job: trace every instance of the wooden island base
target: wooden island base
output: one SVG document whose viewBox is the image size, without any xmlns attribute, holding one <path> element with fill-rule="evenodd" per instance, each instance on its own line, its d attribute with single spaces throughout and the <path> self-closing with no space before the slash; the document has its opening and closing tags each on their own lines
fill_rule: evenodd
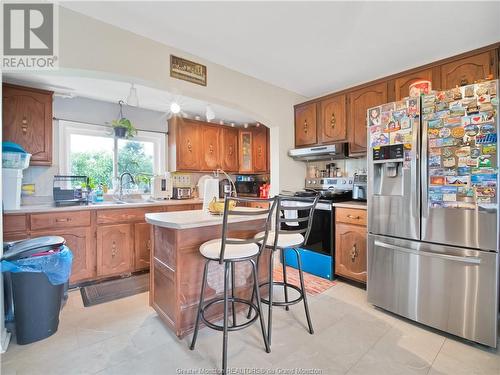
<svg viewBox="0 0 500 375">
<path fill-rule="evenodd" d="M 215 225 L 182 229 L 167 228 L 154 225 L 152 229 L 153 233 L 152 258 L 150 276 L 150 304 L 169 328 L 179 337 L 183 337 L 193 331 L 198 305 L 205 259 L 199 254 L 199 248 L 201 244 L 211 239 L 220 238 L 222 231 L 222 225 Z M 205 301 L 210 300 L 217 296 L 223 296 L 224 279 L 223 266 L 214 261 L 209 264 L 208 275 L 208 281 L 205 291 Z M 236 264 L 236 295 L 241 298 L 250 299 L 253 284 L 250 262 L 241 262 Z M 263 219 L 231 224 L 230 236 L 241 238 L 252 238 L 257 232 L 257 228 L 262 228 Z M 205 315 L 209 320 L 215 322 L 223 318 L 223 303 L 212 305 Z M 259 267 L 259 281 L 265 283 L 268 279 L 269 256 L 261 256 Z M 235 309 L 242 309 L 247 306 L 238 303 Z"/>
</svg>

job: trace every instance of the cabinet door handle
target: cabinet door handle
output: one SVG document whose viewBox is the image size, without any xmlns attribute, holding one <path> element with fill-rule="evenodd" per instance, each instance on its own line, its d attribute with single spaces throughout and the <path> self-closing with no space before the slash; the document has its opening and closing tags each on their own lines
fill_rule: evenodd
<svg viewBox="0 0 500 375">
<path fill-rule="evenodd" d="M 111 255 L 113 259 L 117 254 L 118 250 L 117 248 L 116 243 L 114 240 L 112 243 L 112 246 Z"/>
<path fill-rule="evenodd" d="M 332 129 L 335 128 L 336 124 L 336 118 L 334 113 L 332 112 L 330 124 Z"/>
<path fill-rule="evenodd" d="M 304 124 L 303 129 L 305 134 L 306 133 L 307 135 L 308 131 L 308 127 L 307 120 L 308 119 L 304 120 Z"/>
<path fill-rule="evenodd" d="M 148 251 L 151 251 L 151 240 L 148 240 L 146 244 L 146 247 Z"/>
<path fill-rule="evenodd" d="M 28 123 L 26 117 L 23 117 L 23 119 L 21 123 L 21 129 L 24 134 L 26 134 L 28 129 Z"/>
<path fill-rule="evenodd" d="M 56 218 L 55 222 L 56 221 L 58 223 L 66 222 L 70 222 L 71 220 L 71 218 L 67 218 L 69 217 L 65 218 Z"/>
<path fill-rule="evenodd" d="M 357 220 L 360 219 L 360 216 L 356 216 L 349 214 L 346 216 L 351 219 Z"/>
<path fill-rule="evenodd" d="M 234 152 L 233 146 L 231 144 L 229 147 L 229 153 L 228 151 L 229 156 L 233 156 Z"/>
<path fill-rule="evenodd" d="M 209 146 L 209 153 L 213 153 L 214 149 L 213 145 L 211 143 Z"/>
<path fill-rule="evenodd" d="M 351 261 L 354 262 L 356 257 L 357 257 L 358 253 L 357 252 L 356 244 L 354 244 L 351 249 L 350 256 L 351 254 Z"/>
<path fill-rule="evenodd" d="M 262 156 L 262 146 L 258 146 L 258 156 Z"/>
<path fill-rule="evenodd" d="M 192 152 L 192 145 L 190 141 L 188 141 L 187 144 L 187 148 L 189 152 Z"/>
</svg>

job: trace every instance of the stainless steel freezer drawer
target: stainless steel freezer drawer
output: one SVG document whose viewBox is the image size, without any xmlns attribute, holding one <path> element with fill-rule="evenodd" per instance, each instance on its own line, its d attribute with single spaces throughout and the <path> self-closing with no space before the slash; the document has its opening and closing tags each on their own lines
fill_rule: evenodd
<svg viewBox="0 0 500 375">
<path fill-rule="evenodd" d="M 369 302 L 382 308 L 416 321 L 470 340 L 493 347 L 497 346 L 498 278 L 498 253 L 444 246 L 369 234 L 368 239 L 368 276 L 367 289 Z"/>
</svg>

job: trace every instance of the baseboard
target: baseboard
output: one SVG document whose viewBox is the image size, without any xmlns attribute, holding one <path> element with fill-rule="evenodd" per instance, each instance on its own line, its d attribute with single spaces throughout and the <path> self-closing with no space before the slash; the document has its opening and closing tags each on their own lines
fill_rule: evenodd
<svg viewBox="0 0 500 375">
<path fill-rule="evenodd" d="M 1 335 L 0 348 L 0 353 L 5 353 L 7 349 L 10 342 L 11 337 L 11 333 L 4 329 Z"/>
</svg>

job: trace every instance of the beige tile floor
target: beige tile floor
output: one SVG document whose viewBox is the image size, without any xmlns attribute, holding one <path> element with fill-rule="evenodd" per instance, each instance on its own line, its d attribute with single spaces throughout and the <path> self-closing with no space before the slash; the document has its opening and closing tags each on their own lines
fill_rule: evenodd
<svg viewBox="0 0 500 375">
<path fill-rule="evenodd" d="M 313 374 L 433 374 L 483 374 L 500 375 L 500 352 L 466 342 L 421 326 L 374 308 L 367 303 L 365 290 L 341 282 L 321 295 L 310 297 L 310 306 L 316 333 L 312 336 L 307 333 L 302 305 L 293 306 L 289 312 L 276 308 L 274 316 L 272 351 L 269 355 L 264 352 L 259 326 L 255 324 L 246 330 L 229 333 L 229 366 L 241 370 L 254 368 L 268 369 L 260 374 L 284 374 L 286 369 L 295 374 L 301 373 L 296 369 L 312 370 Z M 201 329 L 196 349 L 192 352 L 188 348 L 189 337 L 180 341 L 164 327 L 148 304 L 147 293 L 85 309 L 78 291 L 70 293 L 69 301 L 62 313 L 59 331 L 53 336 L 43 341 L 26 346 L 18 346 L 13 342 L 1 359 L 1 374 L 180 374 L 184 373 L 201 374 L 200 369 L 213 369 L 220 366 L 222 341 L 221 332 L 205 329 Z"/>
</svg>

